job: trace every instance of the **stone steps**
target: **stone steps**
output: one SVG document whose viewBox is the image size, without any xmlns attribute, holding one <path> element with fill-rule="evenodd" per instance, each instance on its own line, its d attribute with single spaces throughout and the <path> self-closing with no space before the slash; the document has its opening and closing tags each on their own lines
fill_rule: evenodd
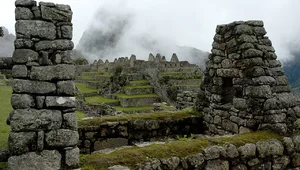
<svg viewBox="0 0 300 170">
<path fill-rule="evenodd" d="M 90 105 L 96 104 L 95 105 L 102 103 L 109 104 L 107 105 L 114 106 L 118 106 L 120 105 L 120 101 L 119 100 L 106 98 L 103 96 L 101 96 L 97 95 L 99 96 L 95 96 L 87 97 L 85 99 L 87 104 L 88 103 Z"/>
<path fill-rule="evenodd" d="M 178 89 L 182 91 L 191 91 L 195 92 L 200 91 L 200 85 L 191 84 L 187 84 L 185 85 L 177 85 Z"/>
<path fill-rule="evenodd" d="M 133 81 L 142 80 L 144 79 L 144 76 L 142 74 L 138 74 L 132 73 L 134 74 L 128 74 L 127 77 L 129 81 Z"/>
<path fill-rule="evenodd" d="M 149 94 L 153 93 L 153 89 L 152 86 L 126 86 L 125 88 L 124 86 L 125 94 L 128 95 L 134 95 L 145 94 Z"/>
<path fill-rule="evenodd" d="M 192 72 L 162 72 L 159 74 L 159 78 L 166 77 L 168 77 L 170 79 L 182 80 L 191 79 L 199 79 L 203 76 L 199 74 L 195 74 Z"/>
<path fill-rule="evenodd" d="M 134 95 L 118 94 L 117 96 L 120 101 L 121 106 L 124 107 L 131 107 L 146 106 L 150 106 L 154 103 L 160 102 L 160 99 L 158 95 L 156 94 L 150 94 L 138 95 Z"/>
<path fill-rule="evenodd" d="M 100 85 L 103 85 L 103 83 L 96 81 L 87 81 L 86 84 L 87 87 L 90 88 L 94 89 L 98 89 L 102 86 Z"/>
<path fill-rule="evenodd" d="M 150 85 L 150 84 L 148 80 L 137 80 L 133 81 L 130 81 L 129 84 L 131 86 L 143 86 Z"/>
</svg>

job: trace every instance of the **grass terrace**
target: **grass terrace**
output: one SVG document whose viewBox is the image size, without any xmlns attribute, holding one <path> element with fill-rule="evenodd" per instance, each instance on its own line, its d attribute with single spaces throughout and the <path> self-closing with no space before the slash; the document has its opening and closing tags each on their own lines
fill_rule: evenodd
<svg viewBox="0 0 300 170">
<path fill-rule="evenodd" d="M 149 94 L 135 95 L 130 95 L 122 94 L 118 94 L 117 97 L 120 98 L 130 99 L 131 98 L 146 98 L 155 97 L 155 98 L 159 96 L 156 94 Z"/>
<path fill-rule="evenodd" d="M 149 85 L 147 86 L 126 86 L 123 88 L 132 89 L 146 89 L 151 88 L 153 87 Z"/>
<path fill-rule="evenodd" d="M 100 90 L 93 89 L 85 86 L 87 85 L 84 83 L 75 83 L 76 87 L 78 88 L 80 92 L 84 94 L 85 93 L 95 93 L 99 91 Z"/>
<path fill-rule="evenodd" d="M 0 86 L 0 115 L 1 113 L 0 120 L 0 148 L 8 148 L 8 138 L 10 130 L 10 126 L 9 126 L 6 124 L 6 120 L 8 117 L 11 111 L 13 110 L 11 106 L 10 100 L 12 93 L 12 88 L 7 86 Z"/>
<path fill-rule="evenodd" d="M 118 102 L 120 101 L 118 100 L 106 98 L 103 96 L 94 96 L 90 97 L 86 97 L 85 99 L 87 103 L 95 104 L 100 103 L 108 103 L 106 104 Z"/>
<path fill-rule="evenodd" d="M 151 111 L 153 108 L 153 106 L 147 106 L 133 107 L 127 107 L 125 108 L 121 106 L 116 106 L 115 109 L 116 107 L 116 111 L 122 111 L 126 113 L 126 112 L 141 111 Z"/>
</svg>

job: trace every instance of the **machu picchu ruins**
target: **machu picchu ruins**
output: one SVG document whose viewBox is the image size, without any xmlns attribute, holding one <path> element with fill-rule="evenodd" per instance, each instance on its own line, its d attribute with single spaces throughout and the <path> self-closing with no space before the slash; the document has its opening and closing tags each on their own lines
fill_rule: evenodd
<svg viewBox="0 0 300 170">
<path fill-rule="evenodd" d="M 194 169 L 217 170 L 254 170 L 258 169 L 275 170 L 300 170 L 300 99 L 292 93 L 287 75 L 283 70 L 283 65 L 278 58 L 271 40 L 267 35 L 265 22 L 259 20 L 235 21 L 227 24 L 217 25 L 210 52 L 205 60 L 205 68 L 187 60 L 188 56 L 175 53 L 167 54 L 154 51 L 145 57 L 133 54 L 129 57 L 104 58 L 100 55 L 91 63 L 76 50 L 73 41 L 75 30 L 73 11 L 70 5 L 56 4 L 52 2 L 39 2 L 32 0 L 15 0 L 15 32 L 14 51 L 12 57 L 0 55 L 0 151 L 0 169 L 17 170 L 82 170 L 100 170 L 104 169 L 115 170 L 185 170 Z M 0 26 L 0 37 L 5 36 Z"/>
</svg>

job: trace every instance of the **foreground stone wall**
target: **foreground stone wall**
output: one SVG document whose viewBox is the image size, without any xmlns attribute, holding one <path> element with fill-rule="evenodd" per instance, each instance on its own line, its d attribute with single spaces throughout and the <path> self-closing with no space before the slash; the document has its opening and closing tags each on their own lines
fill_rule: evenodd
<svg viewBox="0 0 300 170">
<path fill-rule="evenodd" d="M 79 127 L 78 131 L 80 135 L 80 143 L 79 148 L 82 153 L 90 153 L 98 150 L 105 149 L 105 147 L 110 147 L 110 148 L 123 146 L 126 145 L 134 143 L 132 142 L 145 141 L 149 141 L 174 135 L 200 134 L 203 133 L 202 122 L 202 117 L 191 116 L 191 117 L 179 120 L 174 120 L 170 119 L 164 120 L 148 120 L 140 119 L 128 121 L 116 122 L 105 122 L 96 127 L 92 126 L 88 127 Z"/>
<path fill-rule="evenodd" d="M 199 97 L 198 107 L 205 112 L 204 123 L 209 134 L 227 134 L 246 133 L 260 129 L 269 129 L 285 135 L 288 130 L 293 131 L 293 125 L 300 115 L 300 108 L 296 102 L 296 98 L 290 93 L 290 89 L 287 78 L 282 69 L 281 64 L 276 55 L 270 39 L 265 36 L 266 32 L 263 21 L 249 21 L 245 22 L 241 21 L 217 26 L 216 32 L 209 60 L 206 64 L 206 70 L 204 82 L 202 84 L 202 91 Z"/>
<path fill-rule="evenodd" d="M 18 0 L 15 2 L 16 8 L 15 12 L 16 22 L 15 28 L 16 32 L 15 49 L 12 59 L 14 65 L 12 69 L 13 78 L 13 94 L 11 100 L 13 109 L 7 121 L 11 128 L 11 132 L 9 136 L 9 148 L 11 156 L 8 161 L 8 165 L 10 170 L 37 169 L 62 169 L 77 168 L 79 163 L 79 150 L 76 146 L 79 138 L 77 127 L 75 111 L 75 86 L 73 81 L 75 73 L 75 67 L 72 63 L 71 56 L 71 51 L 74 46 L 72 40 L 72 12 L 70 6 L 66 5 L 56 5 L 52 3 L 48 3 L 40 2 L 38 7 L 36 1 L 28 0 Z"/>
<path fill-rule="evenodd" d="M 217 170 L 256 170 L 260 169 L 269 170 L 290 170 L 295 169 L 295 170 L 300 168 L 300 136 L 291 137 L 286 137 L 281 141 L 274 139 L 265 142 L 249 143 L 245 145 L 237 147 L 229 143 L 224 144 L 224 146 L 219 146 L 217 145 L 209 147 L 203 150 L 203 152 L 190 156 L 183 158 L 176 157 L 172 157 L 167 159 L 152 159 L 145 163 L 140 164 L 134 169 L 138 170 L 153 169 L 162 169 L 166 170 L 179 169 L 194 169 Z M 127 167 L 121 167 L 124 169 Z"/>
</svg>

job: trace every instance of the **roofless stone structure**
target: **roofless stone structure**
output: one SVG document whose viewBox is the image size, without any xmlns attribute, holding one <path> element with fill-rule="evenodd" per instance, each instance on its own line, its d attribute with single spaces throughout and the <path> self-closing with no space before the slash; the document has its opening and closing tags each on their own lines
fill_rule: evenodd
<svg viewBox="0 0 300 170">
<path fill-rule="evenodd" d="M 202 92 L 200 95 L 201 109 L 203 109 L 205 116 L 203 120 L 209 134 L 220 134 L 218 135 L 244 133 L 261 129 L 270 129 L 283 134 L 287 132 L 289 127 L 296 119 L 300 109 L 296 104 L 296 100 L 290 92 L 287 78 L 282 69 L 280 61 L 276 60 L 277 56 L 269 38 L 265 36 L 266 32 L 263 21 L 250 21 L 244 22 L 240 21 L 224 25 L 217 26 L 216 32 L 209 60 L 206 64 L 206 69 L 205 78 L 202 87 Z"/>
<path fill-rule="evenodd" d="M 14 170 L 37 169 L 70 169 L 77 168 L 79 163 L 79 150 L 77 146 L 79 136 L 77 131 L 77 127 L 75 111 L 75 86 L 73 81 L 75 73 L 75 67 L 72 63 L 71 56 L 71 51 L 74 46 L 72 40 L 72 12 L 70 6 L 66 5 L 56 5 L 52 3 L 48 3 L 40 2 L 38 7 L 36 1 L 28 0 L 18 0 L 15 2 L 16 8 L 15 12 L 16 18 L 16 33 L 15 50 L 12 57 L 14 66 L 12 70 L 13 78 L 13 94 L 11 100 L 13 110 L 10 115 L 7 122 L 11 127 L 11 132 L 9 138 L 9 148 L 11 156 L 8 161 L 9 169 Z"/>
</svg>

